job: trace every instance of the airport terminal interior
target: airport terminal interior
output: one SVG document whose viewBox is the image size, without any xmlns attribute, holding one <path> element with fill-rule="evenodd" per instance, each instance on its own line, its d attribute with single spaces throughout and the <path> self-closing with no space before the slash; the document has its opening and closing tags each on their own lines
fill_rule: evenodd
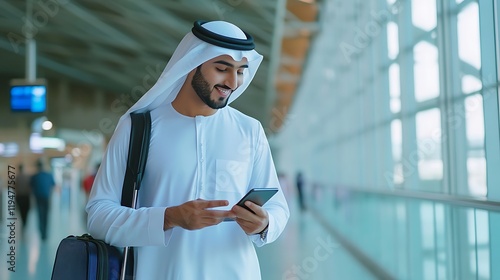
<svg viewBox="0 0 500 280">
<path fill-rule="evenodd" d="M 284 231 L 275 242 L 256 249 L 263 279 L 337 279 L 341 280 L 388 279 L 418 280 L 425 279 L 500 279 L 500 6 L 497 0 L 180 0 L 173 1 L 22 0 L 0 0 L 0 280 L 50 279 L 58 244 L 64 237 L 87 233 L 86 193 L 83 181 L 96 172 L 120 117 L 155 84 L 178 44 L 196 20 L 221 20 L 233 23 L 254 36 L 255 48 L 264 58 L 254 79 L 243 95 L 230 105 L 261 123 L 268 140 L 281 186 L 290 209 L 290 218 Z M 34 175 L 37 162 L 42 162 L 54 178 L 56 186 L 49 199 L 48 236 L 40 236 L 37 204 L 33 196 L 28 199 L 32 204 L 23 223 L 14 191 L 17 178 Z"/>
</svg>

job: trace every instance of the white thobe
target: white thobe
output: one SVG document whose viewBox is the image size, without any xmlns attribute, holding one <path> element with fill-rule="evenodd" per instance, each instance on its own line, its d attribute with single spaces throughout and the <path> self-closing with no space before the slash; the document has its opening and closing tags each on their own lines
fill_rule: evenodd
<svg viewBox="0 0 500 280">
<path fill-rule="evenodd" d="M 260 279 L 260 268 L 253 243 L 259 246 L 272 242 L 278 238 L 287 223 L 289 212 L 285 198 L 279 184 L 268 143 L 260 123 L 228 106 L 209 116 L 187 117 L 179 113 L 168 103 L 151 111 L 152 128 L 149 154 L 138 200 L 138 210 L 120 206 L 121 195 L 126 165 L 130 131 L 130 117 L 120 123 L 110 141 L 95 181 L 87 207 L 89 232 L 94 236 L 116 246 L 136 246 L 136 276 L 138 280 L 161 279 L 199 280 L 204 279 Z M 214 226 L 191 231 L 178 227 L 163 231 L 165 208 L 200 198 L 205 200 L 224 199 L 229 201 L 229 206 L 216 209 L 230 209 L 250 188 L 271 188 L 280 188 L 279 192 L 264 205 L 269 217 L 269 230 L 266 239 L 262 240 L 259 235 L 247 235 L 236 222 L 223 222 Z"/>
</svg>

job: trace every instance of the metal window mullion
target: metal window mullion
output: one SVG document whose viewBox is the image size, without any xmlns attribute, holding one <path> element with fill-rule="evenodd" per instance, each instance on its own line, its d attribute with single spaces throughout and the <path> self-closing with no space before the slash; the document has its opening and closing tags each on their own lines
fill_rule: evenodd
<svg viewBox="0 0 500 280">
<path fill-rule="evenodd" d="M 394 164 L 392 154 L 392 142 L 390 124 L 386 124 L 387 120 L 394 117 L 390 109 L 390 98 L 388 66 L 385 65 L 391 65 L 391 61 L 388 57 L 388 43 L 387 24 L 391 19 L 388 20 L 380 24 L 381 30 L 378 39 L 378 47 L 375 52 L 375 62 L 373 71 L 375 76 L 373 89 L 376 97 L 374 102 L 375 112 L 375 119 L 374 123 L 377 127 L 374 132 L 376 145 L 380 148 L 375 149 L 375 157 L 378 164 L 374 164 L 376 167 L 375 181 L 378 186 L 388 188 L 394 188 L 394 182 L 387 180 L 385 174 L 393 174 L 394 170 Z M 377 10 L 388 9 L 387 0 L 377 0 Z"/>
<path fill-rule="evenodd" d="M 443 132 L 442 143 L 444 174 L 443 178 L 444 188 L 444 193 L 457 194 L 465 195 L 469 193 L 467 183 L 467 146 L 465 116 L 465 108 L 463 102 L 459 103 L 454 102 L 457 98 L 462 99 L 460 75 L 460 61 L 458 53 L 458 43 L 457 14 L 450 12 L 456 8 L 456 3 L 454 0 L 442 1 L 443 6 L 439 7 L 441 16 L 440 19 L 441 26 L 437 26 L 442 36 L 438 35 L 438 48 L 440 52 L 441 89 L 441 124 Z"/>
<path fill-rule="evenodd" d="M 457 117 L 456 107 L 465 108 L 453 101 L 461 95 L 460 72 L 460 61 L 458 53 L 457 13 L 451 13 L 456 7 L 456 0 L 446 0 L 437 5 L 439 17 L 437 41 L 439 54 L 441 115 L 442 139 L 443 181 L 443 192 L 450 194 L 463 193 L 467 188 L 467 171 L 466 167 L 467 151 L 465 128 L 465 119 L 462 119 L 461 126 L 451 122 Z M 465 226 L 467 218 L 459 213 L 455 215 L 450 215 L 445 219 L 449 222 L 451 230 L 447 234 L 447 247 L 448 259 L 446 263 L 447 269 L 450 273 L 449 277 L 453 279 L 469 273 L 469 261 L 467 231 Z"/>
<path fill-rule="evenodd" d="M 402 124 L 402 160 L 405 167 L 403 170 L 404 181 L 403 186 L 406 189 L 417 189 L 419 184 L 418 169 L 418 157 L 415 158 L 415 154 L 418 150 L 416 128 L 416 119 L 414 115 L 405 116 L 406 112 L 414 112 L 416 105 L 414 89 L 414 76 L 413 37 L 413 28 L 411 12 L 411 4 L 409 0 L 401 3 L 402 7 L 400 11 L 398 22 L 399 29 L 400 53 L 399 57 L 400 71 L 401 112 L 403 116 L 401 120 Z M 409 157 L 413 155 L 413 159 Z"/>
<path fill-rule="evenodd" d="M 498 84 L 499 77 L 498 68 L 500 68 L 499 54 L 499 20 L 500 8 L 497 1 L 491 0 L 479 0 L 479 10 L 480 30 L 482 85 L 486 89 L 483 93 L 483 103 L 485 130 L 485 150 L 487 169 L 487 198 L 490 200 L 500 200 L 500 168 L 500 148 L 499 121 L 500 115 L 499 108 L 498 87 L 490 87 L 491 84 Z M 500 223 L 493 213 L 489 213 L 490 259 L 490 279 L 500 278 L 500 266 L 492 264 L 500 262 L 500 240 L 491 237 L 500 236 Z"/>
<path fill-rule="evenodd" d="M 400 12 L 398 18 L 398 22 L 399 48 L 400 52 L 398 57 L 400 68 L 401 116 L 404 116 L 406 112 L 413 112 L 416 106 L 414 90 L 414 82 L 413 33 L 414 29 L 412 21 L 412 12 L 411 1 L 400 2 Z M 406 278 L 423 279 L 422 241 L 421 219 L 418 205 L 407 201 L 408 217 L 409 221 L 407 225 L 408 241 L 407 253 L 408 255 L 407 273 Z M 409 158 L 412 153 L 417 151 L 416 126 L 415 115 L 401 117 L 402 127 L 402 161 L 404 166 L 406 161 L 407 167 L 403 168 L 404 181 L 403 186 L 404 189 L 417 189 L 419 181 L 417 166 L 418 162 L 411 162 Z"/>
<path fill-rule="evenodd" d="M 500 200 L 500 173 L 497 171 L 500 170 L 500 128 L 499 119 L 500 115 L 499 108 L 498 87 L 490 87 L 491 84 L 498 83 L 499 78 L 498 67 L 500 67 L 499 57 L 497 57 L 499 37 L 497 37 L 499 31 L 498 20 L 496 12 L 499 8 L 494 6 L 493 0 L 479 0 L 479 8 L 481 51 L 481 64 L 483 88 L 488 88 L 483 92 L 484 110 L 485 134 L 485 150 L 487 165 L 487 173 L 488 199 L 496 200 Z"/>
</svg>

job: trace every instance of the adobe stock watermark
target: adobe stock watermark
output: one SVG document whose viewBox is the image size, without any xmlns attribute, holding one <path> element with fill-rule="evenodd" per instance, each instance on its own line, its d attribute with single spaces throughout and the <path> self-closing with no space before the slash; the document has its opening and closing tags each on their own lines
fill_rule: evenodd
<svg viewBox="0 0 500 280">
<path fill-rule="evenodd" d="M 394 171 L 388 171 L 384 172 L 385 183 L 389 186 L 391 186 L 395 180 L 404 181 L 404 179 L 413 175 L 418 169 L 418 165 L 419 159 L 432 155 L 437 152 L 443 142 L 446 142 L 448 135 L 443 133 L 441 129 L 435 129 L 431 134 L 430 138 L 424 139 L 418 144 L 417 149 L 409 153 L 407 157 L 403 158 L 401 162 L 402 166 L 402 174 L 395 174 Z M 494 88 L 482 89 L 483 92 L 482 99 L 476 98 L 470 98 L 465 101 L 465 104 L 462 103 L 453 105 L 454 110 L 445 114 L 445 123 L 450 130 L 455 130 L 466 125 L 467 115 L 469 113 L 473 113 L 483 109 L 483 104 L 494 95 L 490 93 Z M 489 75 L 484 81 L 485 84 L 490 85 L 490 83 L 495 81 L 494 75 Z"/>
<path fill-rule="evenodd" d="M 274 107 L 272 110 L 271 119 L 269 122 L 269 126 L 265 128 L 266 133 L 276 133 L 285 128 L 285 126 L 292 122 L 295 117 L 294 114 L 290 113 L 290 107 L 282 106 L 280 107 Z"/>
<path fill-rule="evenodd" d="M 331 236 L 329 235 L 324 239 L 319 237 L 315 238 L 318 244 L 314 249 L 312 255 L 307 257 L 302 260 L 301 264 L 297 265 L 294 265 L 283 274 L 282 280 L 292 280 L 309 279 L 314 272 L 318 269 L 319 265 L 330 258 L 336 248 L 340 248 L 338 244 L 333 242 Z"/>
<path fill-rule="evenodd" d="M 400 2 L 398 1 L 389 8 L 392 10 L 382 10 L 377 12 L 373 11 L 370 12 L 371 18 L 370 20 L 366 22 L 363 28 L 355 27 L 354 30 L 354 35 L 352 43 L 350 43 L 343 41 L 338 45 L 340 49 L 347 62 L 350 63 L 351 61 L 351 57 L 354 55 L 360 54 L 364 48 L 368 47 L 373 39 L 379 35 L 385 23 L 391 18 L 392 14 L 396 14 L 400 12 L 402 8 Z"/>
<path fill-rule="evenodd" d="M 55 17 L 59 12 L 62 6 L 68 4 L 70 0 L 40 0 L 33 4 L 33 13 L 31 19 L 28 19 L 25 15 L 22 19 L 24 23 L 21 29 L 22 34 L 18 34 L 13 32 L 8 32 L 7 37 L 15 53 L 19 53 L 19 48 L 21 44 L 25 44 L 30 38 L 34 38 L 42 28 L 46 26 L 49 22 L 50 18 Z"/>
</svg>

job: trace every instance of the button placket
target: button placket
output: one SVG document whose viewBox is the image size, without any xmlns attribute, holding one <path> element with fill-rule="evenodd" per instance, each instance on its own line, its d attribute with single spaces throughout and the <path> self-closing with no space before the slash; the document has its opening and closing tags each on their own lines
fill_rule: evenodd
<svg viewBox="0 0 500 280">
<path fill-rule="evenodd" d="M 203 145 L 205 137 L 205 132 L 203 119 L 199 118 L 198 141 L 198 147 L 197 147 L 199 151 L 199 172 L 200 176 L 199 179 L 200 193 L 202 193 L 205 187 L 206 165 L 206 157 L 205 146 Z"/>
</svg>

